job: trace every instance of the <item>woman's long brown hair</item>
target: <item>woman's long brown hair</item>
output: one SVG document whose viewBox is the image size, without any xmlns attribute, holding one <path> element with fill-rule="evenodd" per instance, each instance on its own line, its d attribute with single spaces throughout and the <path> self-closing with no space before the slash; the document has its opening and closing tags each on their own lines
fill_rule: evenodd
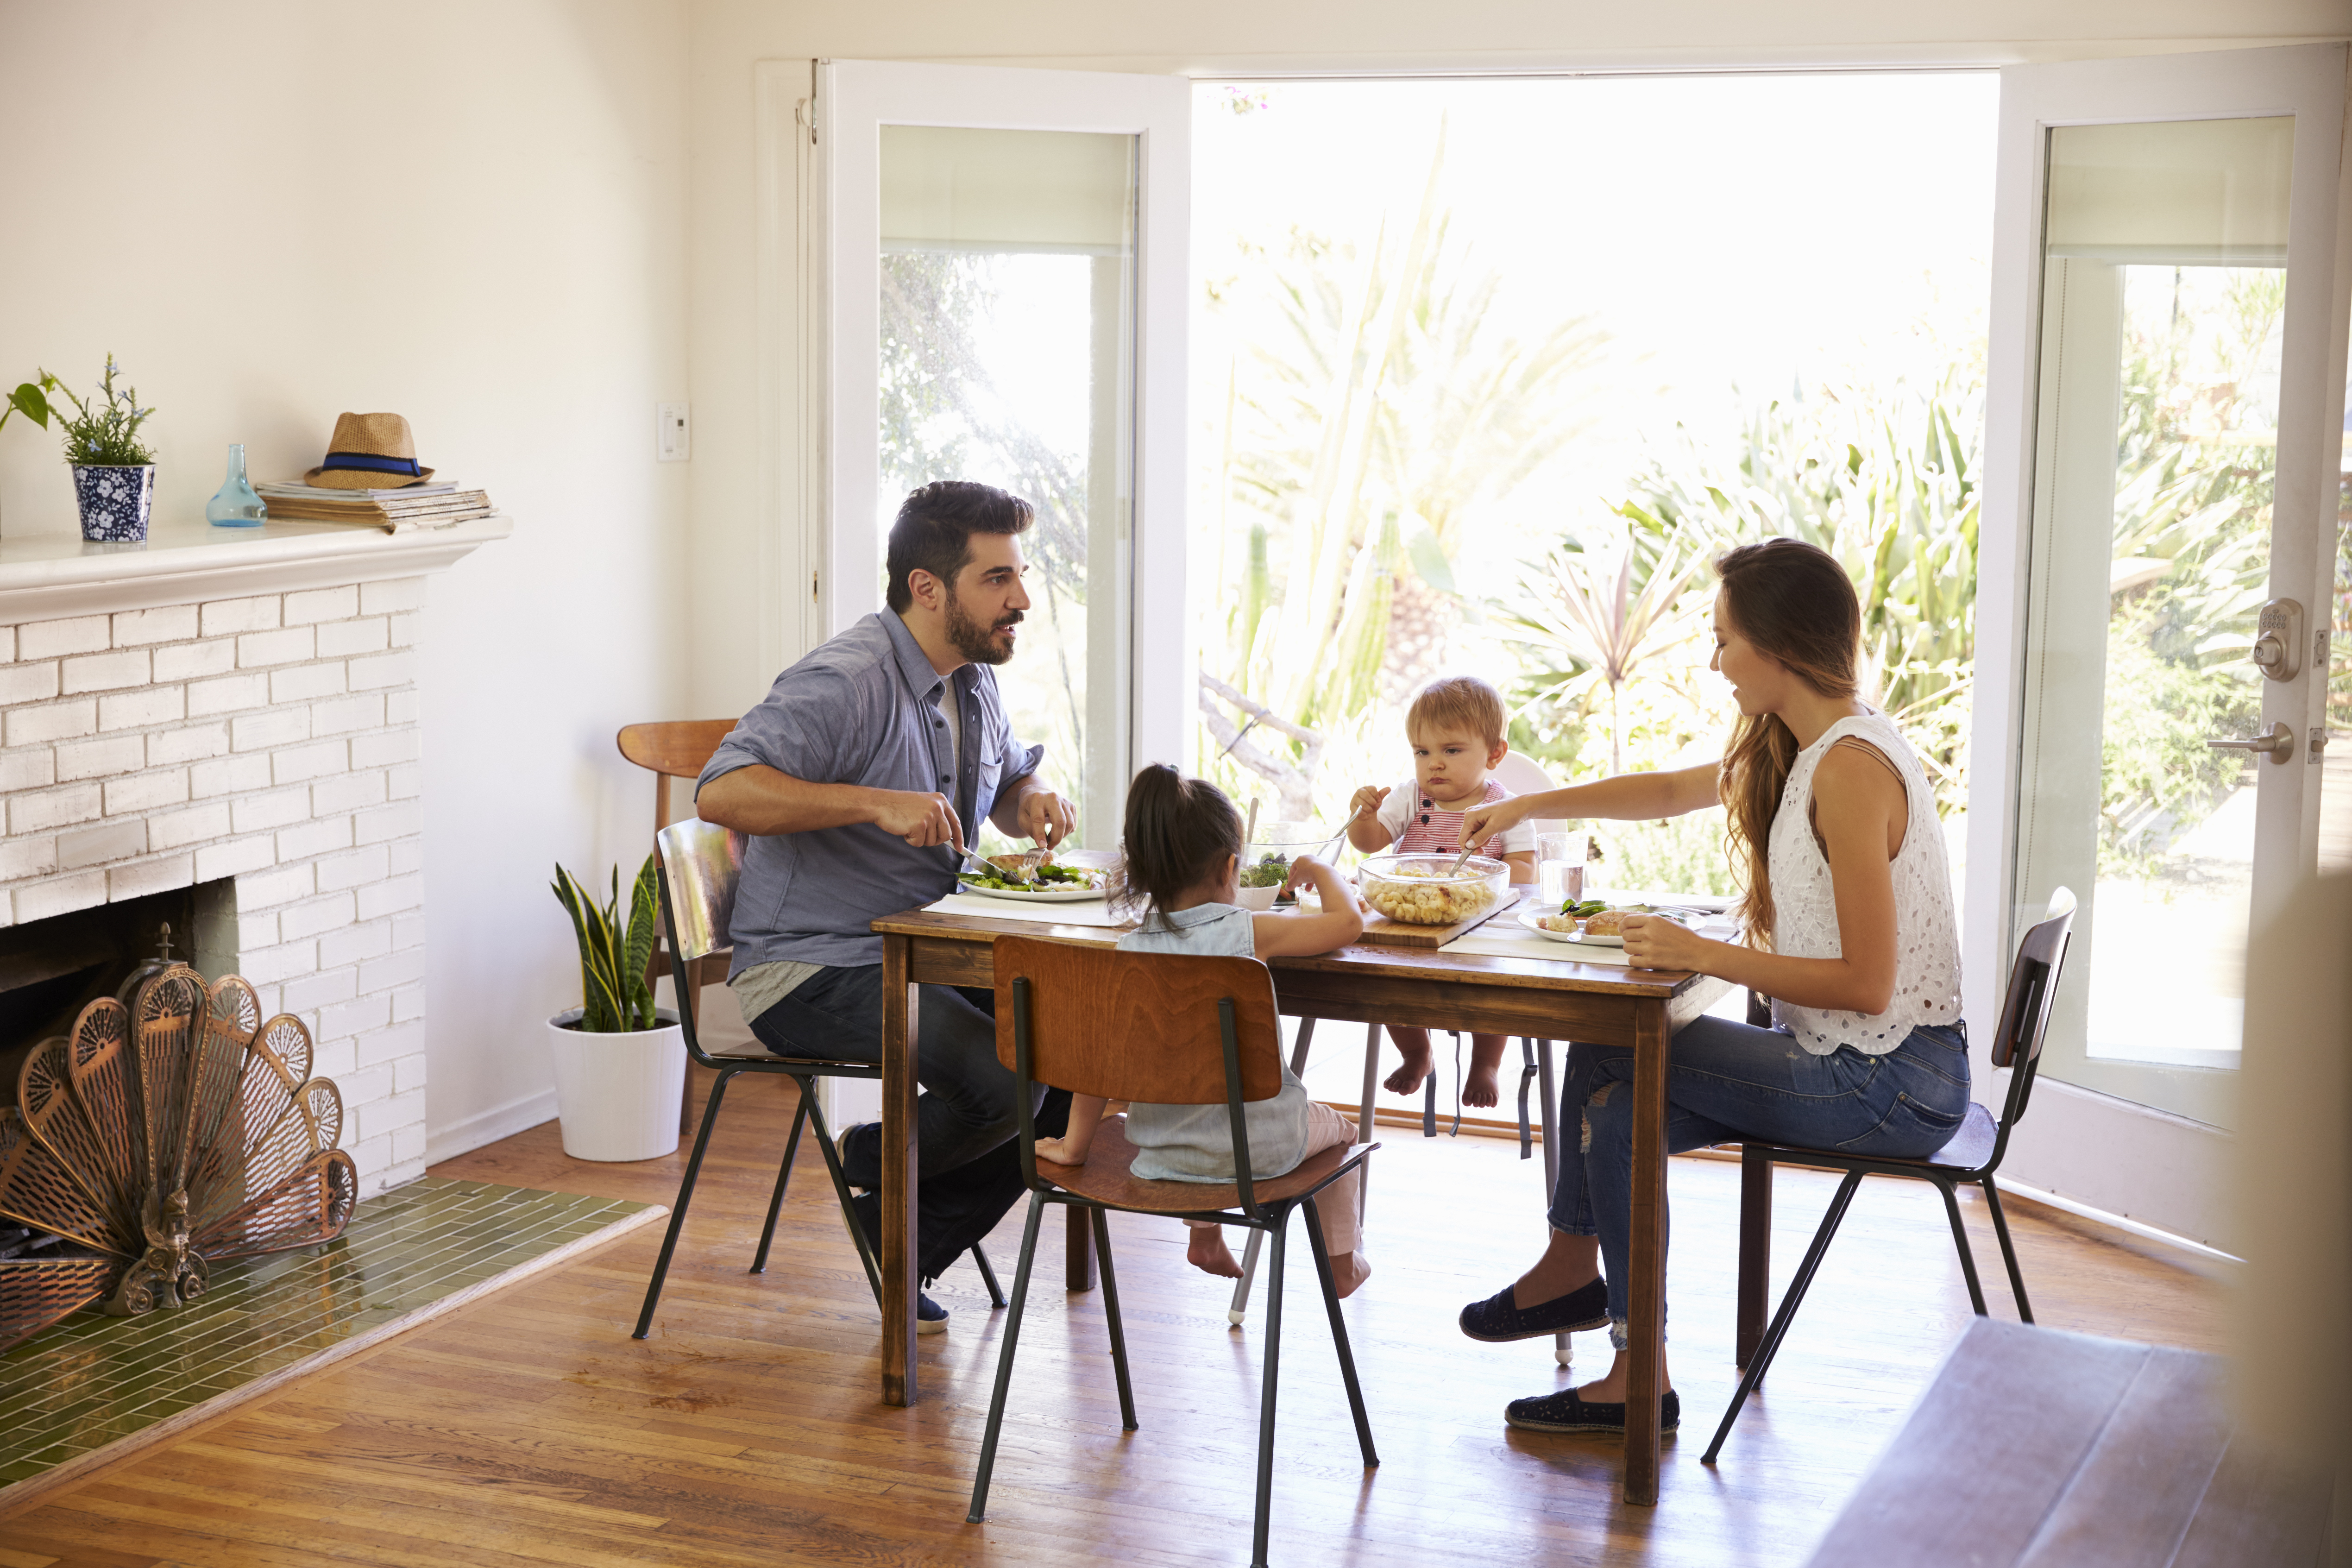
<svg viewBox="0 0 2352 1568">
<path fill-rule="evenodd" d="M 1722 613 L 1733 629 L 1756 649 L 1780 662 L 1826 698 L 1852 698 L 1859 689 L 1860 608 L 1853 583 L 1834 557 L 1814 545 L 1783 537 L 1736 547 L 1717 560 Z M 1771 947 L 1775 916 L 1769 866 L 1769 837 L 1799 747 L 1792 732 L 1776 713 L 1741 717 L 1727 746 L 1718 790 L 1728 817 L 1727 834 L 1734 860 L 1746 858 L 1746 892 L 1739 907 L 1750 945 Z"/>
</svg>

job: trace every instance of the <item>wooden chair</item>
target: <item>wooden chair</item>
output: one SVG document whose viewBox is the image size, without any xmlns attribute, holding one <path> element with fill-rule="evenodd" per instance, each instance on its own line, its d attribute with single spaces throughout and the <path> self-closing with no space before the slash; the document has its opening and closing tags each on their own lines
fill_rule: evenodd
<svg viewBox="0 0 2352 1568">
<path fill-rule="evenodd" d="M 745 1073 L 789 1076 L 796 1082 L 799 1101 L 751 1271 L 763 1274 L 803 1128 L 812 1127 L 878 1308 L 882 1292 L 877 1259 L 852 1208 L 851 1194 L 814 1089 L 814 1079 L 828 1078 L 881 1079 L 878 1065 L 782 1058 L 761 1049 L 755 1054 L 710 1054 L 702 1047 L 693 1012 L 679 1009 L 681 1028 L 690 1059 L 717 1072 L 633 1337 L 646 1339 L 727 1087 L 735 1077 Z M 740 880 L 744 837 L 705 821 L 691 819 L 664 827 L 658 834 L 657 891 L 674 979 L 686 995 L 689 966 L 725 942 Z M 971 1250 L 995 1308 L 1006 1304 L 986 1255 L 977 1244 Z"/>
<path fill-rule="evenodd" d="M 2044 919 L 2025 935 L 2015 960 L 1991 1053 L 1992 1065 L 2012 1072 L 2003 1111 L 1998 1122 L 1982 1105 L 1971 1101 L 1960 1128 L 1943 1148 L 1922 1159 L 1861 1157 L 1831 1151 L 1752 1142 L 1744 1145 L 1741 1292 L 1763 1293 L 1759 1279 L 1768 1261 L 1770 1165 L 1778 1162 L 1825 1167 L 1846 1172 L 1775 1317 L 1745 1364 L 1745 1374 L 1701 1462 L 1712 1465 L 1748 1395 L 1761 1382 L 1864 1176 L 1882 1175 L 1927 1181 L 1941 1193 L 1975 1313 L 1985 1318 L 1988 1310 L 1957 1201 L 1957 1185 L 1978 1184 L 1985 1196 L 2021 1317 L 2029 1325 L 2033 1319 L 1994 1180 L 2013 1126 L 2021 1119 L 2031 1095 L 2077 901 L 2063 886 L 2053 893 Z"/>
<path fill-rule="evenodd" d="M 1031 1201 L 968 1520 L 983 1520 L 1045 1208 L 1058 1204 L 1090 1215 L 1124 1428 L 1138 1429 L 1107 1220 L 1109 1210 L 1206 1219 L 1271 1234 L 1273 1251 L 1262 1381 L 1253 1564 L 1266 1563 L 1287 1220 L 1301 1206 L 1365 1466 L 1379 1464 L 1316 1210 L 1316 1194 L 1367 1157 L 1373 1144 L 1328 1149 L 1280 1178 L 1252 1180 L 1243 1104 L 1273 1098 L 1281 1088 L 1280 1043 L 1271 975 L 1255 958 L 1132 953 L 1008 936 L 994 942 L 999 1057 L 1016 1074 L 1021 1164 Z M 1135 1152 L 1118 1119 L 1098 1126 L 1085 1166 L 1038 1162 L 1029 1106 L 1036 1082 L 1115 1100 L 1227 1107 L 1239 1176 L 1233 1185 L 1145 1180 L 1131 1173 Z"/>
<path fill-rule="evenodd" d="M 626 761 L 655 773 L 656 784 L 654 831 L 657 837 L 670 824 L 671 780 L 697 780 L 717 748 L 735 726 L 735 720 L 636 723 L 621 728 L 616 736 L 617 747 Z M 698 1011 L 699 991 L 708 984 L 725 983 L 732 955 L 722 927 L 720 946 L 688 966 L 687 978 L 677 983 L 680 1011 Z M 667 949 L 657 940 L 646 973 L 648 986 L 673 969 Z"/>
</svg>

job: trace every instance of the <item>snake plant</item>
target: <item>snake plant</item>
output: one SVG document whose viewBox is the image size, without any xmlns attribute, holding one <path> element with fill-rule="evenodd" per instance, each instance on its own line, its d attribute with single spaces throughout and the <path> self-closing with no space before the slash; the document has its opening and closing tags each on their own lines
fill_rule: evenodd
<svg viewBox="0 0 2352 1568">
<path fill-rule="evenodd" d="M 581 952 L 583 1010 L 576 1029 L 583 1032 L 616 1033 L 649 1030 L 658 1026 L 653 994 L 646 978 L 656 931 L 655 859 L 649 856 L 632 884 L 626 928 L 621 923 L 618 868 L 614 869 L 612 896 L 600 906 L 586 888 L 558 864 L 552 889 L 572 918 Z"/>
</svg>

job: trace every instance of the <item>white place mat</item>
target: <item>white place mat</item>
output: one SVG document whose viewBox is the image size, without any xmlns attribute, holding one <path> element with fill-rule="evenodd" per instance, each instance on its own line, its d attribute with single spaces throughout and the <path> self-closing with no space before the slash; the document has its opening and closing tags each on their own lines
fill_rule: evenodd
<svg viewBox="0 0 2352 1568">
<path fill-rule="evenodd" d="M 1042 903 L 1025 903 L 970 894 L 950 894 L 923 909 L 928 912 L 1032 923 L 1071 925 L 1118 929 L 1130 922 L 1113 913 L 1107 900 L 1079 900 Z"/>
<path fill-rule="evenodd" d="M 1443 948 L 1443 952 L 1581 963 L 1632 967 L 1622 947 L 1553 941 L 1525 931 L 1517 922 L 1517 911 L 1507 911 Z M 1727 920 L 1716 919 L 1696 927 L 1697 933 L 1714 940 L 1729 941 L 1736 935 L 1737 928 Z"/>
</svg>

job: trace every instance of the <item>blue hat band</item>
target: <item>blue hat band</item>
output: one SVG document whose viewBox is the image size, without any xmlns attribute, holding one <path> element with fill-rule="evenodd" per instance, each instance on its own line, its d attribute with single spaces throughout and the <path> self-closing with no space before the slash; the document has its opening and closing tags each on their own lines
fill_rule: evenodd
<svg viewBox="0 0 2352 1568">
<path fill-rule="evenodd" d="M 364 453 L 330 452 L 321 467 L 328 470 L 356 470 L 416 477 L 423 471 L 417 460 Z"/>
</svg>

